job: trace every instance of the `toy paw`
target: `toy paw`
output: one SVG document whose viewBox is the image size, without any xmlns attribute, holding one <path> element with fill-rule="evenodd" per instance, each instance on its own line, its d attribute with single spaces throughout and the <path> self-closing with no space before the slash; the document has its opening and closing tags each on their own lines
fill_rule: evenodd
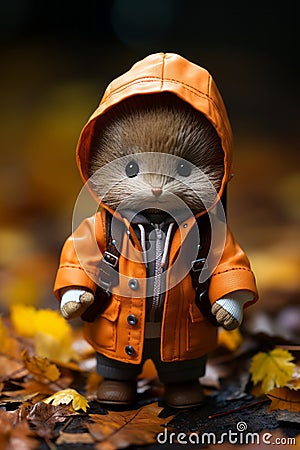
<svg viewBox="0 0 300 450">
<path fill-rule="evenodd" d="M 93 303 L 94 299 L 94 295 L 90 292 L 84 292 L 84 293 L 80 295 L 80 302 L 82 305 L 86 305 L 89 306 Z"/>
<path fill-rule="evenodd" d="M 230 330 L 237 329 L 235 328 L 239 327 L 239 322 L 225 309 L 221 306 L 216 303 L 212 306 L 212 312 L 216 317 L 218 323 L 222 325 L 225 329 Z"/>
<path fill-rule="evenodd" d="M 79 301 L 73 301 L 71 300 L 66 302 L 61 305 L 61 312 L 63 317 L 68 320 L 81 316 L 89 306 L 93 303 L 94 299 L 94 295 L 89 292 L 85 292 L 79 296 Z"/>
</svg>

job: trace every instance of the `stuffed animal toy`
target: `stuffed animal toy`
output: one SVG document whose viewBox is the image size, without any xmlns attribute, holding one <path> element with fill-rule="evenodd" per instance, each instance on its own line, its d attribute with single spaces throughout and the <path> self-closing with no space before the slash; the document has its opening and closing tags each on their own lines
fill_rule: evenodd
<svg viewBox="0 0 300 450">
<path fill-rule="evenodd" d="M 83 129 L 77 147 L 77 162 L 82 179 L 99 204 L 98 210 L 78 226 L 64 244 L 55 283 L 55 294 L 59 301 L 62 314 L 66 319 L 82 316 L 85 336 L 96 352 L 97 370 L 105 378 L 98 390 L 98 400 L 104 404 L 131 405 L 136 399 L 137 379 L 146 360 L 152 358 L 164 387 L 165 403 L 176 408 L 194 407 L 203 403 L 204 395 L 199 379 L 204 375 L 207 355 L 216 348 L 218 324 L 230 330 L 240 326 L 243 316 L 243 309 L 256 301 L 258 297 L 254 277 L 248 260 L 227 226 L 225 213 L 226 187 L 232 175 L 232 132 L 222 98 L 211 76 L 206 70 L 178 55 L 170 53 L 157 53 L 143 59 L 109 85 L 100 104 Z"/>
</svg>

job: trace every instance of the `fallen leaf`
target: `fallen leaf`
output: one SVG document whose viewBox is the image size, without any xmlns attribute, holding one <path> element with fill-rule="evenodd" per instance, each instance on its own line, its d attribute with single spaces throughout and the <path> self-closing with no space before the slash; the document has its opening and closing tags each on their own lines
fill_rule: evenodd
<svg viewBox="0 0 300 450">
<path fill-rule="evenodd" d="M 53 382 L 57 381 L 60 376 L 60 372 L 55 364 L 51 363 L 47 358 L 35 356 L 30 357 L 25 349 L 21 355 L 23 363 L 29 372 L 36 378 L 41 381 L 47 380 Z"/>
<path fill-rule="evenodd" d="M 11 322 L 15 330 L 20 336 L 27 337 L 33 337 L 36 331 L 36 309 L 32 306 L 27 306 L 20 304 L 12 305 L 10 313 Z"/>
<path fill-rule="evenodd" d="M 92 436 L 88 433 L 72 433 L 60 432 L 59 436 L 55 442 L 57 445 L 70 444 L 94 444 L 95 442 Z"/>
<path fill-rule="evenodd" d="M 35 352 L 38 356 L 47 357 L 48 359 L 67 362 L 78 358 L 76 353 L 72 347 L 72 328 L 57 310 L 42 309 L 38 310 L 32 306 L 28 306 L 20 304 L 16 304 L 11 306 L 11 322 L 16 332 L 21 336 L 29 338 L 34 338 L 35 348 Z"/>
<path fill-rule="evenodd" d="M 60 340 L 72 334 L 70 325 L 66 321 L 59 313 L 60 312 L 48 309 L 37 309 L 32 306 L 28 306 L 21 304 L 16 304 L 11 306 L 11 313 L 10 315 L 12 324 L 19 335 L 26 337 L 34 337 L 35 334 L 39 332 L 49 334 Z"/>
<path fill-rule="evenodd" d="M 35 395 L 40 394 L 49 395 L 53 393 L 53 388 L 50 387 L 48 383 L 43 383 L 37 380 L 33 379 L 27 379 L 23 382 L 19 383 L 21 389 L 19 390 L 12 391 L 11 394 L 22 396 L 22 394 L 26 395 L 35 394 Z"/>
<path fill-rule="evenodd" d="M 270 391 L 275 387 L 280 387 L 285 386 L 288 381 L 291 380 L 295 366 L 295 364 L 291 362 L 294 358 L 289 351 L 278 348 L 276 348 L 271 351 L 266 353 L 262 352 L 257 353 L 252 359 L 250 367 L 250 372 L 252 376 L 252 380 L 254 384 L 262 381 L 262 390 L 265 394 Z"/>
<path fill-rule="evenodd" d="M 157 434 L 162 431 L 162 427 L 165 423 L 165 418 L 158 417 L 162 409 L 156 403 L 147 405 L 134 411 L 110 412 L 106 415 L 92 414 L 89 415 L 94 423 L 87 423 L 87 426 L 92 436 L 99 443 L 94 447 L 98 450 L 110 449 L 117 449 L 124 448 L 131 445 L 143 445 L 155 443 Z"/>
<path fill-rule="evenodd" d="M 65 404 L 67 405 L 71 403 L 74 410 L 76 411 L 81 409 L 85 412 L 86 412 L 88 405 L 89 407 L 88 402 L 85 397 L 78 393 L 76 390 L 72 389 L 66 389 L 59 391 L 54 394 L 43 401 L 48 404 L 51 403 L 56 406 L 58 405 Z"/>
<path fill-rule="evenodd" d="M 9 359 L 17 358 L 19 357 L 21 346 L 20 342 L 14 337 L 12 337 L 6 326 L 5 327 L 3 319 L 0 315 L 0 344 L 1 354 L 7 355 L 11 358 Z M 2 366 L 0 363 L 0 367 Z"/>
<path fill-rule="evenodd" d="M 4 325 L 3 322 L 1 315 L 0 318 L 0 347 L 3 348 L 3 346 L 7 337 L 7 330 Z"/>
<path fill-rule="evenodd" d="M 18 423 L 15 423 L 16 416 L 4 411 L 0 409 L 0 448 L 4 450 L 33 450 L 39 447 L 40 443 L 33 437 L 34 433 L 30 429 L 28 424 L 25 420 Z"/>
<path fill-rule="evenodd" d="M 5 355 L 0 355 L 0 376 L 1 380 L 9 379 L 13 379 L 15 377 L 13 376 L 19 377 L 22 371 L 23 367 L 22 363 Z"/>
<path fill-rule="evenodd" d="M 276 409 L 285 410 L 296 412 L 300 412 L 300 391 L 294 391 L 285 387 L 280 388 L 275 388 L 271 390 L 271 391 L 267 393 L 267 397 L 271 400 L 271 404 L 269 410 L 270 412 L 276 410 Z"/>
<path fill-rule="evenodd" d="M 54 432 L 54 428 L 57 423 L 65 422 L 70 415 L 74 415 L 74 411 L 71 411 L 67 405 L 60 406 L 56 406 L 44 403 L 45 402 L 37 402 L 33 407 L 30 412 L 26 417 L 26 418 L 31 425 L 35 426 L 35 431 L 38 436 L 45 438 L 52 439 L 58 435 Z"/>
<path fill-rule="evenodd" d="M 31 422 L 32 424 L 39 425 L 46 422 L 49 424 L 54 424 L 57 422 L 64 422 L 69 415 L 74 415 L 74 411 L 70 410 L 67 405 L 61 405 L 57 406 L 44 403 L 46 402 L 37 402 L 33 407 L 30 412 L 27 416 L 27 420 Z"/>
<path fill-rule="evenodd" d="M 53 361 L 58 362 L 67 363 L 72 360 L 78 360 L 78 356 L 72 347 L 71 340 L 69 339 L 63 341 L 49 334 L 42 332 L 37 332 L 34 337 L 35 351 L 38 356 L 45 357 Z"/>
<path fill-rule="evenodd" d="M 43 399 L 45 396 L 44 394 L 34 393 L 27 394 L 23 391 L 22 390 L 22 394 L 17 395 L 17 394 L 13 392 L 3 391 L 2 394 L 2 398 L 0 404 L 1 406 L 10 404 L 11 405 L 15 405 L 13 404 L 19 405 L 20 403 L 24 404 L 25 403 L 30 402 L 31 405 L 39 401 L 37 397 L 41 396 Z M 11 411 L 12 407 L 10 407 Z"/>
</svg>

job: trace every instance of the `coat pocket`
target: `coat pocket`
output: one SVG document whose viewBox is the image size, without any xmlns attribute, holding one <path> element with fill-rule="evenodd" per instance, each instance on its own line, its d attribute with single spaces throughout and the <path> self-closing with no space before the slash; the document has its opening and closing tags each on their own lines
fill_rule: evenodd
<svg viewBox="0 0 300 450">
<path fill-rule="evenodd" d="M 113 298 L 110 303 L 107 307 L 97 318 L 92 325 L 95 338 L 96 344 L 104 349 L 115 350 L 117 341 L 118 320 L 120 312 L 120 301 Z"/>
<path fill-rule="evenodd" d="M 200 310 L 195 303 L 190 303 L 189 308 L 187 322 L 187 334 L 186 343 L 187 351 L 193 351 L 199 344 L 200 337 L 201 331 L 201 324 L 205 319 L 203 315 Z"/>
</svg>

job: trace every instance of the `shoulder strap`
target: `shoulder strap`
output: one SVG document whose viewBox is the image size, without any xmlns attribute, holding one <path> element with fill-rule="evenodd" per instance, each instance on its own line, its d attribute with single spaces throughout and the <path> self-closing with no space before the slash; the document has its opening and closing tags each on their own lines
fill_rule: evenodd
<svg viewBox="0 0 300 450">
<path fill-rule="evenodd" d="M 99 285 L 95 294 L 95 299 L 93 303 L 81 316 L 82 320 L 89 322 L 93 322 L 98 315 L 103 311 L 104 311 L 110 301 L 111 295 L 110 289 L 113 287 L 118 285 L 119 281 L 119 266 L 118 268 L 120 254 L 118 250 L 121 246 L 123 240 L 124 226 L 118 219 L 114 225 L 116 228 L 116 236 L 112 237 L 112 215 L 106 211 L 105 216 L 106 247 L 99 265 L 100 279 Z"/>
<path fill-rule="evenodd" d="M 214 315 L 211 312 L 211 305 L 208 294 L 210 278 L 203 283 L 199 283 L 199 275 L 205 264 L 209 250 L 211 241 L 211 226 L 208 213 L 198 219 L 197 220 L 197 225 L 199 230 L 200 242 L 198 246 L 198 254 L 196 259 L 192 263 L 192 268 L 190 272 L 193 286 L 196 292 L 196 303 L 204 316 L 215 326 L 220 326 Z M 221 198 L 223 208 L 226 215 L 227 199 L 227 186 Z"/>
<path fill-rule="evenodd" d="M 114 223 L 114 231 L 116 235 L 112 236 L 112 215 L 106 211 L 106 250 L 104 251 L 102 259 L 99 264 L 100 276 L 100 286 L 109 296 L 110 288 L 118 285 L 119 281 L 118 269 L 120 253 L 118 249 L 121 248 L 122 242 L 123 241 L 124 225 L 118 219 Z"/>
</svg>

